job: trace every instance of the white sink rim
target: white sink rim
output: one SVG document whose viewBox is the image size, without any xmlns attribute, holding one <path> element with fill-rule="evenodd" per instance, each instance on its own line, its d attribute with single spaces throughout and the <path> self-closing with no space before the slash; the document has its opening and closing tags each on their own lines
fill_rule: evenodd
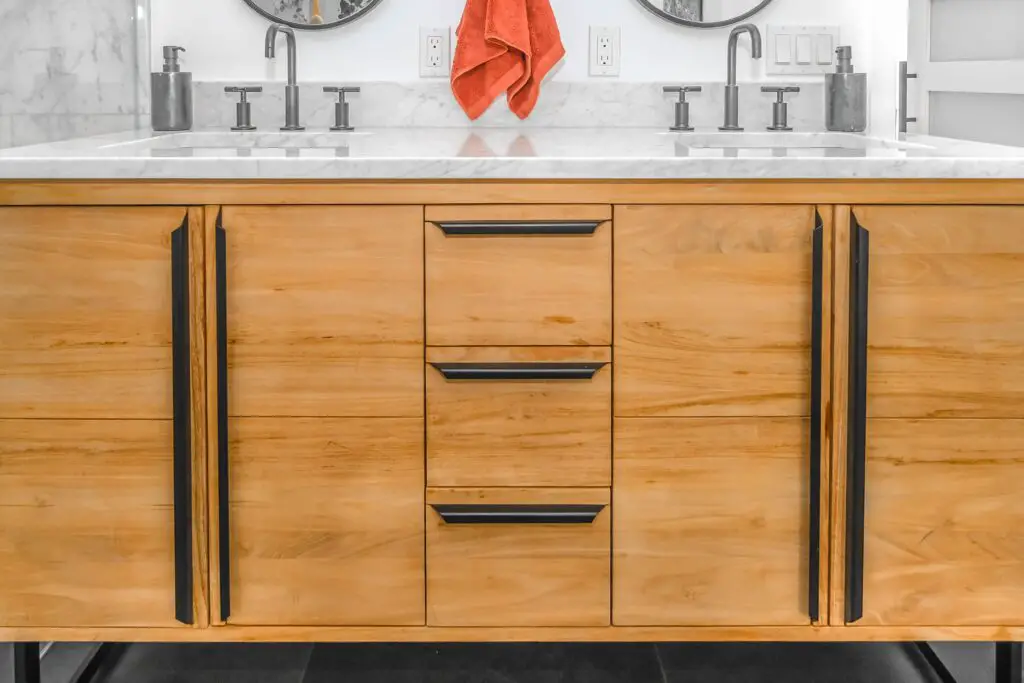
<svg viewBox="0 0 1024 683">
<path fill-rule="evenodd" d="M 877 149 L 905 150 L 918 149 L 931 149 L 925 145 L 848 133 L 824 132 L 762 132 L 758 131 L 726 132 L 688 132 L 660 131 L 658 134 L 675 137 L 677 144 L 695 149 L 839 149 L 854 150 Z"/>
<path fill-rule="evenodd" d="M 224 131 L 187 131 L 168 133 L 155 133 L 152 137 L 111 143 L 100 146 L 101 150 L 176 149 L 326 149 L 348 145 L 352 138 L 375 135 L 368 131 L 277 131 L 273 130 L 261 131 L 257 130 L 240 132 Z"/>
</svg>

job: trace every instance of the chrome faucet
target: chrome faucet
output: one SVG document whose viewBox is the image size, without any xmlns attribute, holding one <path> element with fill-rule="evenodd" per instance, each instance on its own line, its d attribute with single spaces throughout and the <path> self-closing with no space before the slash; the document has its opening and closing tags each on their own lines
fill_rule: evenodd
<svg viewBox="0 0 1024 683">
<path fill-rule="evenodd" d="M 726 131 L 743 131 L 738 122 L 739 114 L 739 87 L 736 81 L 737 46 L 739 37 L 742 33 L 746 32 L 750 33 L 752 58 L 759 60 L 762 56 L 762 38 L 759 29 L 753 24 L 748 23 L 739 26 L 732 30 L 729 38 L 728 49 L 728 79 L 725 88 L 725 123 L 719 130 Z"/>
<path fill-rule="evenodd" d="M 296 43 L 294 32 L 292 28 L 279 24 L 273 24 L 267 29 L 265 44 L 265 55 L 267 59 L 275 59 L 275 53 L 277 36 L 279 32 L 285 34 L 287 41 L 288 73 L 288 80 L 285 89 L 285 125 L 280 130 L 287 131 L 299 131 L 306 130 L 299 123 L 299 88 L 297 82 L 297 66 Z"/>
</svg>

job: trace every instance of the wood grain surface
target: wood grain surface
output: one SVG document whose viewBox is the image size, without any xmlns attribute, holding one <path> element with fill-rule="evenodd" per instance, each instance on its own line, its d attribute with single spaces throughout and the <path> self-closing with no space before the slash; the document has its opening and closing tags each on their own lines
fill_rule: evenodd
<svg viewBox="0 0 1024 683">
<path fill-rule="evenodd" d="M 415 625 L 424 623 L 424 526 L 423 423 L 421 419 L 233 418 L 230 422 L 230 497 L 232 609 L 229 623 L 243 625 Z"/>
<path fill-rule="evenodd" d="M 616 626 L 677 626 L 794 625 L 810 623 L 808 608 L 808 420 L 798 418 L 665 419 L 651 418 L 615 420 L 613 621 Z"/>
<path fill-rule="evenodd" d="M 224 207 L 223 220 L 227 242 L 227 285 L 230 412 L 231 416 L 422 417 L 423 411 L 423 280 L 422 207 L 324 207 L 296 206 L 292 207 Z"/>
<path fill-rule="evenodd" d="M 611 486 L 611 367 L 605 366 L 589 381 L 447 381 L 436 368 L 427 367 L 427 482 L 432 486 L 598 486 Z M 491 363 L 524 362 L 611 362 L 610 348 L 477 348 L 432 348 L 427 351 L 428 362 Z"/>
<path fill-rule="evenodd" d="M 591 235 L 548 236 L 532 235 L 469 237 L 447 236 L 433 223 L 426 223 L 427 343 L 433 346 L 608 346 L 611 342 L 612 226 L 606 221 Z M 427 207 L 427 220 L 506 221 L 607 220 L 610 207 L 564 206 L 557 207 L 495 206 L 459 208 Z"/>
<path fill-rule="evenodd" d="M 989 417 L 1024 418 L 1024 207 L 853 207 L 857 219 L 870 233 L 868 416 L 874 417 Z"/>
<path fill-rule="evenodd" d="M 813 207 L 717 206 L 616 206 L 615 211 L 616 237 L 615 262 L 615 414 L 619 416 L 805 416 L 809 414 L 810 338 Z"/>
<path fill-rule="evenodd" d="M 0 419 L 0 624 L 6 627 L 181 627 L 175 619 L 173 525 L 172 428 L 170 420 L 32 420 Z"/>
<path fill-rule="evenodd" d="M 1024 625 L 1024 499 L 1020 475 L 1024 468 L 1024 420 L 943 419 L 935 420 L 869 419 L 867 449 L 864 617 L 857 625 L 925 626 L 934 625 L 967 626 Z"/>
<path fill-rule="evenodd" d="M 171 233 L 180 226 L 187 211 L 171 207 L 117 208 L 36 208 L 0 208 L 0 418 L 37 418 L 167 419 L 171 417 Z"/>
<path fill-rule="evenodd" d="M 433 626 L 513 627 L 518 626 L 606 626 L 610 624 L 610 544 L 611 510 L 605 507 L 592 524 L 542 524 L 504 525 L 445 524 L 435 510 L 427 508 L 427 624 Z M 486 504 L 610 504 L 608 489 L 546 489 L 429 489 L 427 503 Z"/>
</svg>

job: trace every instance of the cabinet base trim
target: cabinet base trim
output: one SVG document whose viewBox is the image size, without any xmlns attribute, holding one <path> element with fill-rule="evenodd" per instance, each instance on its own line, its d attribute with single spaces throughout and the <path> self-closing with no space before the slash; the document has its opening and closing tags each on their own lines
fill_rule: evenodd
<svg viewBox="0 0 1024 683">
<path fill-rule="evenodd" d="M 69 642 L 298 642 L 418 642 L 422 643 L 441 642 L 898 642 L 939 641 L 1024 642 L 1024 626 L 1002 627 L 807 627 L 577 627 L 537 628 L 385 627 L 225 626 L 206 628 L 0 628 L 0 642 L 46 641 Z"/>
</svg>

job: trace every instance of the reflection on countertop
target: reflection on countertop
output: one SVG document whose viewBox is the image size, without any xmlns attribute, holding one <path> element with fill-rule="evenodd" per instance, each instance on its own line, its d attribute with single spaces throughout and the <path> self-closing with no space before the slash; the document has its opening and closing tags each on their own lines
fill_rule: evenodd
<svg viewBox="0 0 1024 683">
<path fill-rule="evenodd" d="M 206 131 L 166 134 L 137 131 L 0 151 L 0 178 L 144 178 L 153 179 L 186 178 L 262 179 L 283 178 L 411 179 L 530 178 L 608 179 L 687 178 L 1024 178 L 1024 149 L 918 136 L 900 142 L 844 133 L 719 133 L 712 130 L 673 134 L 656 129 L 472 128 L 368 128 L 354 133 L 307 132 L 303 133 Z"/>
</svg>

